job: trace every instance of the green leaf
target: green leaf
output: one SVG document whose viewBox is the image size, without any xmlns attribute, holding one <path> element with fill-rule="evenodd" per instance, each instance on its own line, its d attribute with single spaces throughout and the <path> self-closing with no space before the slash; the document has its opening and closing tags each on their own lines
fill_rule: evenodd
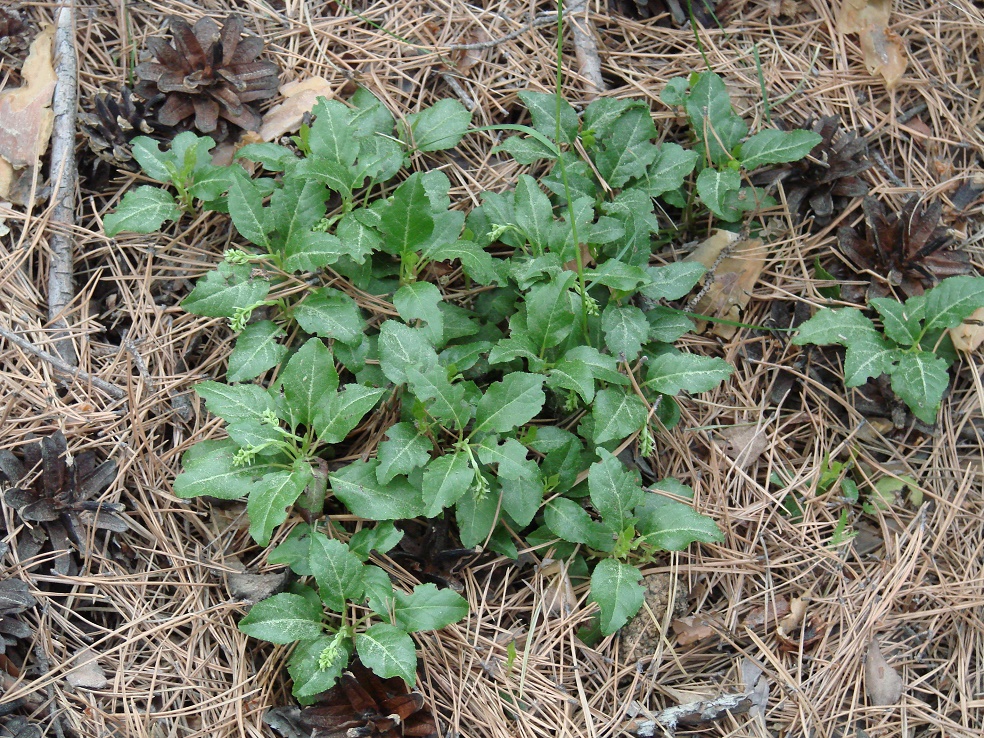
<svg viewBox="0 0 984 738">
<path fill-rule="evenodd" d="M 159 230 L 166 220 L 178 220 L 181 216 L 182 212 L 169 192 L 155 187 L 145 185 L 126 193 L 115 212 L 106 215 L 103 223 L 107 237 L 114 237 L 124 231 L 140 233 L 151 233 Z"/>
<path fill-rule="evenodd" d="M 544 376 L 520 372 L 513 372 L 500 381 L 490 385 L 476 407 L 476 424 L 473 432 L 490 432 L 505 433 L 528 422 L 539 413 L 546 399 L 542 389 Z"/>
<path fill-rule="evenodd" d="M 651 279 L 650 283 L 639 289 L 642 294 L 652 300 L 676 300 L 685 296 L 690 292 L 707 270 L 703 264 L 695 261 L 681 261 L 661 266 L 654 266 L 646 267 L 646 271 Z"/>
<path fill-rule="evenodd" d="M 406 116 L 412 133 L 415 150 L 426 152 L 454 148 L 468 131 L 471 121 L 471 113 L 459 101 L 452 99 L 443 99 L 423 111 Z"/>
<path fill-rule="evenodd" d="M 385 623 L 377 623 L 356 636 L 356 648 L 361 662 L 381 678 L 401 677 L 410 687 L 415 683 L 417 658 L 414 642 L 406 632 L 392 625 Z"/>
<path fill-rule="evenodd" d="M 731 169 L 720 171 L 709 167 L 702 170 L 697 178 L 696 185 L 697 191 L 701 199 L 711 212 L 724 220 L 731 222 L 736 221 L 740 218 L 740 211 L 732 205 L 730 194 L 738 192 L 741 186 L 741 176 L 739 172 Z"/>
<path fill-rule="evenodd" d="M 503 142 L 494 148 L 492 153 L 504 152 L 510 155 L 521 165 L 529 165 L 539 160 L 546 159 L 552 160 L 556 158 L 556 153 L 544 144 L 531 136 L 517 136 L 507 137 Z"/>
<path fill-rule="evenodd" d="M 607 636 L 613 634 L 638 612 L 643 603 L 645 589 L 639 583 L 643 576 L 637 568 L 610 558 L 599 562 L 591 576 L 591 589 L 590 600 L 598 604 L 601 613 L 600 620 L 602 633 Z"/>
<path fill-rule="evenodd" d="M 496 262 L 490 254 L 471 241 L 463 241 L 459 240 L 452 244 L 444 244 L 432 249 L 427 249 L 426 258 L 437 261 L 448 261 L 459 260 L 465 273 L 481 285 L 489 285 L 496 281 L 501 283 L 502 279 L 496 269 Z"/>
<path fill-rule="evenodd" d="M 312 424 L 320 441 L 324 443 L 341 443 L 388 390 L 384 388 L 373 388 L 358 384 L 347 384 L 341 392 L 328 393 L 321 398 L 315 411 Z"/>
<path fill-rule="evenodd" d="M 182 460 L 184 471 L 175 478 L 173 486 L 174 494 L 182 500 L 206 495 L 220 499 L 238 499 L 248 494 L 253 482 L 253 470 L 247 467 L 236 465 L 233 460 L 238 447 L 229 439 L 217 442 L 208 441 L 198 444 L 183 455 Z"/>
<path fill-rule="evenodd" d="M 273 398 L 261 387 L 254 384 L 230 385 L 209 380 L 195 386 L 196 393 L 205 399 L 207 410 L 229 423 L 239 420 L 251 419 L 260 420 L 264 413 L 274 409 Z"/>
<path fill-rule="evenodd" d="M 637 476 L 631 473 L 617 457 L 599 447 L 598 453 L 602 460 L 591 465 L 588 477 L 589 492 L 592 503 L 601 516 L 604 524 L 615 533 L 619 533 L 632 517 L 632 509 L 644 499 L 645 493 L 639 483 Z"/>
<path fill-rule="evenodd" d="M 892 389 L 907 405 L 916 417 L 928 424 L 935 424 L 943 395 L 949 383 L 948 365 L 945 360 L 929 352 L 918 352 L 901 354 L 898 365 L 891 374 Z"/>
<path fill-rule="evenodd" d="M 630 394 L 620 389 L 608 388 L 596 392 L 591 416 L 594 422 L 593 443 L 598 444 L 616 440 L 620 441 L 643 427 L 646 423 L 647 411 L 645 404 L 634 394 Z"/>
<path fill-rule="evenodd" d="M 376 551 L 381 554 L 385 554 L 397 545 L 403 538 L 404 532 L 396 527 L 391 521 L 384 521 L 372 528 L 363 528 L 352 535 L 348 543 L 348 550 L 362 562 L 367 561 L 372 551 Z M 369 569 L 363 569 L 364 574 Z"/>
<path fill-rule="evenodd" d="M 537 467 L 535 463 L 527 458 L 528 454 L 527 448 L 515 438 L 508 438 L 498 444 L 496 436 L 491 436 L 484 439 L 477 449 L 479 460 L 486 465 L 497 464 L 497 475 L 499 479 L 531 479 L 537 477 Z"/>
<path fill-rule="evenodd" d="M 712 519 L 695 511 L 690 505 L 650 492 L 635 510 L 637 529 L 649 544 L 661 550 L 674 551 L 685 550 L 692 542 L 717 543 L 724 541 L 724 536 Z"/>
<path fill-rule="evenodd" d="M 590 404 L 594 397 L 594 377 L 590 367 L 584 362 L 580 360 L 566 360 L 561 361 L 548 372 L 546 385 L 552 389 L 566 389 L 576 392 L 582 399 L 586 405 Z"/>
<path fill-rule="evenodd" d="M 287 351 L 287 347 L 275 340 L 286 336 L 285 331 L 271 321 L 265 320 L 249 325 L 241 332 L 229 357 L 226 379 L 230 382 L 239 382 L 251 380 L 280 363 Z"/>
<path fill-rule="evenodd" d="M 646 316 L 649 326 L 649 340 L 665 343 L 672 343 L 695 327 L 693 321 L 674 309 L 658 306 L 646 312 Z"/>
<path fill-rule="evenodd" d="M 253 243 L 267 249 L 271 248 L 267 234 L 270 229 L 266 222 L 267 218 L 263 207 L 261 195 L 253 182 L 238 166 L 230 177 L 228 197 L 227 201 L 231 218 L 239 233 Z"/>
<path fill-rule="evenodd" d="M 609 134 L 616 122 L 631 108 L 643 107 L 648 114 L 648 108 L 637 101 L 609 98 L 597 98 L 587 105 L 583 114 L 583 131 L 592 133 L 595 145 L 601 139 L 610 138 Z M 582 139 L 586 137 L 582 133 Z"/>
<path fill-rule="evenodd" d="M 660 95 L 660 100 L 669 106 L 683 106 L 686 102 L 689 85 L 689 81 L 687 77 L 677 77 L 669 79 Z"/>
<path fill-rule="evenodd" d="M 254 448 L 259 456 L 275 456 L 281 453 L 283 437 L 278 426 L 270 423 L 250 419 L 233 422 L 229 424 L 226 429 L 231 439 L 242 449 Z"/>
<path fill-rule="evenodd" d="M 407 382 L 407 371 L 410 367 L 423 371 L 438 364 L 437 354 L 422 330 L 409 327 L 397 321 L 387 320 L 380 326 L 379 339 L 380 368 L 385 376 L 395 384 L 403 384 Z"/>
<path fill-rule="evenodd" d="M 658 392 L 673 396 L 684 390 L 691 394 L 711 390 L 730 377 L 734 370 L 724 359 L 702 356 L 673 350 L 652 358 L 649 363 L 647 385 Z"/>
<path fill-rule="evenodd" d="M 572 143 L 577 135 L 579 123 L 576 111 L 567 101 L 557 95 L 550 93 L 542 93 L 526 90 L 517 93 L 531 114 L 533 128 L 543 134 L 551 140 L 561 143 Z M 560 136 L 558 140 L 558 111 L 559 109 L 559 124 Z"/>
<path fill-rule="evenodd" d="M 293 316 L 302 329 L 309 333 L 325 338 L 333 338 L 350 346 L 358 344 L 363 338 L 365 324 L 357 304 L 350 296 L 336 289 L 326 287 L 313 290 L 294 307 Z"/>
<path fill-rule="evenodd" d="M 431 583 L 416 586 L 410 595 L 396 590 L 394 613 L 396 625 L 408 633 L 437 630 L 459 621 L 467 616 L 469 609 L 467 601 L 451 589 L 439 589 Z"/>
<path fill-rule="evenodd" d="M 720 76 L 712 72 L 705 72 L 698 75 L 699 79 L 693 86 L 685 101 L 685 107 L 692 127 L 697 136 L 704 142 L 713 165 L 720 165 L 730 160 L 730 151 L 747 135 L 748 129 L 743 119 L 736 115 L 733 109 L 724 83 Z"/>
<path fill-rule="evenodd" d="M 168 166 L 169 164 L 177 170 L 179 164 L 171 152 L 161 152 L 159 142 L 146 136 L 137 136 L 130 142 L 130 149 L 134 160 L 138 162 L 143 172 L 150 178 L 162 183 L 170 183 L 172 179 L 171 172 Z"/>
<path fill-rule="evenodd" d="M 591 284 L 601 284 L 620 291 L 631 292 L 637 291 L 640 285 L 648 284 L 650 280 L 645 270 L 637 266 L 627 264 L 616 259 L 609 259 L 596 269 L 585 271 L 585 279 Z M 614 220 L 609 217 L 605 220 Z"/>
<path fill-rule="evenodd" d="M 483 543 L 490 535 L 497 522 L 497 513 L 499 505 L 499 495 L 487 493 L 483 496 L 477 496 L 473 487 L 457 501 L 455 509 L 455 519 L 458 525 L 460 541 L 465 548 L 472 548 Z"/>
<path fill-rule="evenodd" d="M 292 694 L 297 698 L 309 698 L 326 691 L 333 686 L 347 667 L 351 656 L 352 646 L 350 639 L 343 639 L 337 646 L 340 650 L 338 655 L 326 671 L 319 667 L 319 657 L 335 640 L 334 636 L 326 636 L 302 642 L 295 648 L 288 662 L 288 672 L 293 682 Z"/>
<path fill-rule="evenodd" d="M 347 465 L 328 476 L 334 495 L 343 502 L 352 514 L 371 520 L 398 520 L 416 517 L 424 512 L 424 506 L 419 491 L 403 478 L 399 477 L 384 485 L 379 483 L 376 474 L 377 460 L 366 462 L 360 460 Z"/>
<path fill-rule="evenodd" d="M 365 565 L 363 573 L 363 579 L 365 587 L 365 592 L 370 609 L 375 613 L 388 620 L 391 618 L 391 612 L 395 602 L 395 594 L 393 584 L 388 574 L 375 565 Z"/>
<path fill-rule="evenodd" d="M 752 136 L 742 144 L 738 157 L 744 168 L 750 170 L 763 165 L 798 161 L 808 155 L 813 148 L 822 141 L 822 136 L 811 131 L 803 130 L 782 131 L 770 129 L 759 132 Z"/>
<path fill-rule="evenodd" d="M 313 477 L 310 465 L 306 461 L 300 460 L 295 463 L 293 471 L 280 471 L 265 475 L 250 488 L 247 506 L 247 512 L 250 522 L 249 531 L 252 538 L 261 546 L 268 545 L 274 529 L 286 520 L 288 507 L 292 505 L 302 493 Z"/>
<path fill-rule="evenodd" d="M 601 523 L 592 519 L 588 513 L 575 501 L 564 497 L 557 497 L 544 508 L 544 522 L 548 529 L 563 540 L 586 545 L 593 549 L 601 551 L 611 551 L 614 547 L 613 533 Z"/>
<path fill-rule="evenodd" d="M 642 177 L 658 155 L 659 149 L 649 141 L 657 135 L 650 111 L 643 107 L 632 107 L 615 121 L 610 135 L 606 134 L 602 140 L 606 147 L 595 156 L 595 162 L 602 177 L 613 187 L 621 187 L 632 178 Z"/>
<path fill-rule="evenodd" d="M 606 345 L 613 355 L 630 362 L 635 360 L 640 354 L 643 343 L 647 341 L 649 332 L 649 324 L 644 313 L 638 308 L 634 306 L 627 306 L 621 307 L 609 302 L 602 313 L 601 325 L 605 338 Z"/>
<path fill-rule="evenodd" d="M 659 146 L 657 157 L 649 167 L 645 175 L 645 181 L 643 185 L 650 197 L 657 197 L 667 192 L 678 190 L 695 167 L 698 157 L 698 153 L 674 143 L 667 142 Z"/>
<path fill-rule="evenodd" d="M 891 373 L 896 362 L 901 354 L 896 345 L 879 336 L 849 344 L 845 357 L 844 372 L 845 387 L 856 387 L 863 384 L 873 377 L 877 377 L 884 373 Z"/>
<path fill-rule="evenodd" d="M 205 274 L 203 278 L 199 279 L 191 293 L 181 302 L 181 306 L 189 312 L 206 317 L 221 317 L 232 318 L 239 310 L 263 301 L 269 292 L 270 284 L 264 280 L 254 280 L 250 278 L 251 269 L 249 265 L 231 265 L 223 261 L 216 269 Z"/>
<path fill-rule="evenodd" d="M 295 234 L 285 245 L 283 252 L 284 256 L 283 265 L 285 272 L 315 272 L 322 268 L 336 263 L 342 257 L 348 255 L 349 249 L 343 245 L 340 239 L 333 235 L 327 233 L 314 231 L 304 231 Z"/>
<path fill-rule="evenodd" d="M 282 248 L 287 244 L 296 243 L 319 222 L 326 212 L 327 188 L 318 181 L 302 179 L 298 175 L 289 171 L 284 178 L 284 186 L 280 189 L 275 190 L 271 196 L 267 223 L 276 231 L 278 244 Z"/>
<path fill-rule="evenodd" d="M 401 422 L 393 425 L 387 432 L 387 439 L 380 443 L 377 450 L 377 457 L 379 464 L 376 471 L 378 482 L 385 484 L 392 480 L 397 474 L 407 475 L 416 468 L 426 465 L 430 460 L 430 454 L 433 444 L 426 436 L 418 432 L 412 423 Z"/>
<path fill-rule="evenodd" d="M 189 177 L 196 169 L 208 166 L 211 162 L 209 151 L 215 146 L 215 142 L 211 137 L 205 136 L 200 137 L 190 130 L 176 135 L 171 142 L 171 152 L 182 177 Z"/>
<path fill-rule="evenodd" d="M 938 285 L 925 293 L 925 311 L 926 319 L 923 330 L 927 333 L 957 326 L 977 309 L 984 306 L 984 277 L 956 276 L 945 279 Z"/>
<path fill-rule="evenodd" d="M 518 526 L 524 527 L 530 524 L 541 506 L 544 492 L 544 483 L 534 465 L 534 476 L 514 479 L 500 477 L 502 509 L 507 513 Z"/>
<path fill-rule="evenodd" d="M 534 253 L 540 253 L 547 248 L 549 240 L 549 232 L 553 222 L 552 207 L 548 198 L 541 190 L 536 180 L 528 175 L 520 174 L 514 192 L 515 219 L 514 224 L 525 233 L 529 242 L 534 248 Z"/>
<path fill-rule="evenodd" d="M 467 453 L 460 451 L 452 454 L 446 454 L 430 462 L 424 471 L 422 485 L 422 496 L 427 508 L 423 513 L 425 517 L 432 518 L 440 514 L 444 509 L 453 505 L 465 495 L 474 481 L 474 471 Z"/>
<path fill-rule="evenodd" d="M 320 98 L 312 112 L 316 117 L 310 128 L 309 143 L 312 154 L 349 168 L 355 162 L 359 149 L 359 145 L 354 136 L 354 129 L 352 125 L 353 111 L 339 101 Z"/>
<path fill-rule="evenodd" d="M 265 599 L 253 606 L 248 614 L 239 622 L 239 629 L 247 635 L 276 644 L 286 644 L 301 640 L 309 640 L 319 638 L 324 632 L 322 624 L 322 609 L 318 603 L 313 603 L 301 595 L 286 593 L 281 593 Z"/>
<path fill-rule="evenodd" d="M 266 170 L 276 172 L 283 171 L 288 163 L 296 158 L 295 153 L 287 147 L 272 143 L 255 143 L 246 145 L 236 150 L 236 159 L 244 159 L 260 163 Z"/>
<path fill-rule="evenodd" d="M 336 233 L 346 254 L 358 264 L 364 263 L 367 256 L 382 248 L 383 240 L 377 231 L 361 223 L 353 213 L 347 213 L 341 218 L 336 228 Z"/>
<path fill-rule="evenodd" d="M 399 186 L 388 203 L 382 210 L 379 228 L 385 238 L 383 249 L 389 253 L 399 255 L 406 255 L 417 251 L 425 245 L 433 232 L 435 223 L 431 210 L 431 206 L 421 173 L 415 173 Z"/>
<path fill-rule="evenodd" d="M 905 346 L 912 346 L 919 340 L 921 331 L 919 323 L 919 317 L 909 308 L 896 300 L 888 298 L 872 298 L 869 302 L 877 311 L 881 317 L 886 336 L 900 345 Z"/>
<path fill-rule="evenodd" d="M 472 407 L 465 399 L 465 388 L 459 383 L 452 384 L 448 381 L 446 370 L 443 366 L 434 365 L 426 368 L 422 371 L 412 366 L 406 368 L 405 373 L 411 390 L 418 399 L 427 404 L 427 412 L 438 421 L 453 423 L 455 428 L 462 430 L 471 418 Z"/>
<path fill-rule="evenodd" d="M 575 319 L 575 309 L 574 296 L 570 289 L 576 277 L 572 272 L 565 272 L 545 284 L 536 285 L 530 289 L 526 296 L 528 336 L 538 348 L 538 353 L 559 344 L 568 336 L 574 325 Z"/>
<path fill-rule="evenodd" d="M 623 385 L 629 385 L 629 378 L 618 371 L 618 362 L 614 357 L 603 354 L 592 346 L 574 346 L 566 352 L 563 358 L 567 360 L 576 360 L 584 362 L 590 369 L 595 379 L 609 383 Z"/>
<path fill-rule="evenodd" d="M 428 282 L 414 282 L 399 289 L 394 296 L 393 303 L 401 317 L 408 325 L 419 320 L 423 321 L 428 325 L 418 328 L 432 346 L 440 346 L 443 341 L 444 325 L 443 316 L 438 306 L 444 300 L 437 286 Z"/>
<path fill-rule="evenodd" d="M 843 346 L 868 340 L 875 340 L 880 335 L 873 323 L 858 310 L 853 308 L 834 309 L 823 309 L 800 326 L 797 334 L 791 342 L 797 345 L 814 344 L 821 345 L 838 344 Z"/>
<path fill-rule="evenodd" d="M 206 202 L 217 199 L 228 190 L 231 184 L 235 168 L 209 165 L 195 171 L 193 182 L 187 193 L 195 198 Z"/>
<path fill-rule="evenodd" d="M 313 421 L 321 401 L 327 393 L 337 391 L 339 380 L 332 353 L 324 344 L 321 338 L 311 338 L 291 357 L 278 378 L 279 382 L 283 389 L 285 398 L 291 408 L 293 416 L 301 423 L 308 425 Z"/>
<path fill-rule="evenodd" d="M 352 184 L 357 181 L 350 169 L 336 162 L 312 156 L 304 159 L 297 163 L 292 175 L 321 183 L 331 191 L 338 194 L 345 203 L 352 202 Z"/>
<path fill-rule="evenodd" d="M 364 567 L 360 559 L 350 552 L 347 546 L 339 541 L 330 538 L 318 531 L 312 531 L 309 540 L 309 551 L 308 560 L 309 566 L 318 584 L 321 599 L 328 608 L 336 612 L 345 612 L 347 601 L 359 601 L 364 593 L 363 573 Z"/>
</svg>

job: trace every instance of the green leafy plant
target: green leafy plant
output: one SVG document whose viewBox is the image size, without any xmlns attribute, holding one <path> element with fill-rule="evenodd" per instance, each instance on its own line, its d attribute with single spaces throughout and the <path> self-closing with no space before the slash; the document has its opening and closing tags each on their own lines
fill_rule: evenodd
<svg viewBox="0 0 984 738">
<path fill-rule="evenodd" d="M 299 643 L 288 663 L 296 695 L 303 700 L 331 685 L 354 651 L 376 674 L 414 680 L 416 657 L 410 632 L 446 626 L 466 615 L 460 596 L 425 584 L 405 593 L 369 557 L 392 549 L 403 534 L 396 522 L 413 517 L 453 517 L 460 542 L 516 558 L 520 544 L 572 556 L 590 580 L 603 634 L 613 633 L 642 605 L 639 566 L 658 552 L 723 539 L 715 523 L 693 509 L 690 489 L 671 479 L 649 488 L 615 454 L 634 442 L 643 456 L 653 453 L 659 432 L 680 420 L 676 395 L 711 391 L 733 372 L 725 360 L 681 351 L 673 345 L 694 323 L 666 303 L 686 296 L 705 271 L 699 263 L 652 264 L 656 197 L 689 199 L 685 184 L 703 153 L 670 143 L 655 145 L 656 130 L 647 107 L 627 101 L 597 99 L 580 114 L 555 95 L 521 92 L 533 120 L 499 146 L 522 163 L 551 158 L 556 164 L 540 181 L 522 174 L 512 189 L 483 195 L 482 205 L 466 213 L 451 208 L 450 183 L 441 171 L 409 171 L 420 153 L 454 147 L 468 130 L 470 115 L 456 101 L 445 101 L 409 117 L 400 128 L 378 100 L 362 89 L 349 102 L 319 101 L 293 149 L 273 144 L 246 145 L 238 154 L 266 171 L 251 178 L 239 164 L 224 168 L 226 197 L 199 197 L 206 208 L 226 211 L 244 243 L 197 283 L 182 305 L 195 314 L 228 319 L 237 336 L 225 382 L 207 381 L 196 387 L 208 410 L 225 421 L 228 439 L 202 441 L 185 453 L 174 489 L 179 497 L 247 498 L 251 535 L 261 546 L 286 533 L 268 561 L 288 565 L 307 582 L 255 605 L 240 625 L 246 633 L 278 643 Z M 356 530 L 335 521 L 335 514 L 376 522 Z M 303 511 L 304 523 L 289 515 L 295 506 Z M 573 153 L 578 139 L 589 161 Z"/>
<path fill-rule="evenodd" d="M 902 303 L 890 298 L 876 298 L 869 301 L 880 319 L 881 329 L 860 310 L 854 308 L 824 309 L 800 326 L 798 335 L 794 339 L 795 344 L 838 345 L 846 347 L 844 370 L 846 387 L 856 387 L 881 374 L 890 375 L 892 389 L 906 404 L 917 418 L 927 423 L 935 423 L 943 395 L 949 384 L 949 368 L 957 358 L 945 331 L 958 325 L 984 304 L 984 277 L 956 276 L 944 280 L 937 286 Z"/>
</svg>

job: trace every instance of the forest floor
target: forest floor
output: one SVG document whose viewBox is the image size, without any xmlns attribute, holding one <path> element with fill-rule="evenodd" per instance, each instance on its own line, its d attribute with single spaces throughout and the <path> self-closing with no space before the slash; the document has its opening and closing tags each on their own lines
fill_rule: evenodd
<svg viewBox="0 0 984 738">
<path fill-rule="evenodd" d="M 675 705 L 746 692 L 749 664 L 762 672 L 755 709 L 679 728 L 718 736 L 931 736 L 969 738 L 984 734 L 984 401 L 980 352 L 961 355 L 936 425 L 916 423 L 890 396 L 867 398 L 811 366 L 802 349 L 762 331 L 741 327 L 731 335 L 688 335 L 688 350 L 724 358 L 737 368 L 732 379 L 710 393 L 681 400 L 682 421 L 658 440 L 651 466 L 695 488 L 695 506 L 720 524 L 725 541 L 665 555 L 644 570 L 677 591 L 678 613 L 642 612 L 660 625 L 646 655 L 630 654 L 617 635 L 587 647 L 576 636 L 595 610 L 576 581 L 566 609 L 549 604 L 568 583 L 563 568 L 485 558 L 459 574 L 472 610 L 465 621 L 419 637 L 420 687 L 445 735 L 466 738 L 600 738 L 631 734 L 637 719 Z M 139 178 L 124 172 L 92 176 L 83 167 L 74 233 L 75 298 L 65 315 L 82 372 L 124 390 L 115 398 L 87 381 L 68 381 L 34 351 L 0 339 L 0 448 L 17 451 L 34 436 L 63 431 L 71 454 L 115 459 L 119 474 L 100 499 L 124 504 L 128 530 L 107 537 L 82 530 L 88 545 L 71 547 L 72 566 L 58 570 L 58 548 L 43 542 L 6 502 L 3 506 L 2 577 L 26 581 L 37 605 L 16 616 L 31 627 L 0 656 L 1 705 L 20 699 L 0 735 L 16 735 L 14 716 L 27 717 L 48 735 L 178 738 L 281 735 L 263 720 L 271 707 L 293 704 L 284 664 L 288 650 L 247 638 L 236 626 L 248 608 L 230 592 L 230 574 L 268 571 L 266 552 L 249 539 L 244 505 L 181 501 L 171 493 L 181 454 L 195 442 L 224 433 L 192 394 L 197 381 L 222 376 L 232 339 L 225 321 L 189 315 L 178 303 L 236 237 L 224 215 L 207 213 L 152 235 L 105 237 L 101 220 Z M 818 0 L 731 0 L 720 5 L 719 25 L 678 24 L 660 1 L 644 19 L 631 1 L 615 9 L 596 2 L 568 15 L 563 58 L 563 94 L 578 108 L 599 94 L 645 101 L 660 131 L 677 136 L 680 114 L 658 98 L 669 79 L 710 67 L 725 79 L 736 111 L 756 130 L 770 120 L 791 127 L 830 114 L 866 140 L 872 165 L 862 176 L 893 213 L 914 193 L 943 204 L 943 218 L 980 272 L 984 224 L 984 10 L 972 0 L 898 0 L 890 21 L 908 65 L 893 89 L 865 67 L 859 36 L 840 30 L 837 1 Z M 166 17 L 241 14 L 289 82 L 320 76 L 339 99 L 363 84 L 398 118 L 451 96 L 471 108 L 475 127 L 526 121 L 517 91 L 555 89 L 556 26 L 529 26 L 527 14 L 556 12 L 549 3 L 440 0 L 354 0 L 354 9 L 330 0 L 150 0 L 120 3 L 78 0 L 77 38 L 82 107 L 102 88 L 129 79 L 147 37 L 161 34 Z M 824 305 L 822 269 L 850 279 L 835 231 L 863 220 L 858 197 L 827 226 L 810 230 L 776 210 L 763 268 L 740 320 L 758 326 L 787 317 L 794 304 Z M 46 351 L 54 346 L 47 314 L 49 208 L 40 198 L 25 205 L 0 205 L 0 325 Z M 467 209 L 536 168 L 491 153 L 502 133 L 483 132 L 425 160 L 451 178 L 452 201 Z M 573 48 L 571 23 L 594 35 L 605 91 L 595 90 Z M 0 88 L 20 84 L 18 50 L 8 45 L 0 59 Z M 22 3 L 32 30 L 54 18 L 51 6 Z M 885 480 L 901 480 L 886 503 L 861 506 Z M 874 695 L 895 671 L 903 689 L 882 706 Z M 682 258 L 694 243 L 674 243 L 660 258 Z M 860 488 L 860 501 L 845 500 L 844 480 Z M 447 51 L 450 45 L 483 43 L 484 48 Z M 510 645 L 520 656 L 505 666 Z"/>
</svg>

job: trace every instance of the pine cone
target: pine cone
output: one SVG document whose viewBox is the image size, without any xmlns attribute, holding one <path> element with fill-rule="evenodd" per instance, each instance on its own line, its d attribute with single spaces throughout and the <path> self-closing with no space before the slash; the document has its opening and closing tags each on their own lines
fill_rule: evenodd
<svg viewBox="0 0 984 738">
<path fill-rule="evenodd" d="M 951 276 L 974 273 L 967 252 L 950 249 L 955 239 L 951 231 L 938 223 L 943 209 L 940 202 L 920 203 L 919 195 L 912 195 L 903 206 L 901 214 L 889 213 L 883 204 L 873 197 L 865 197 L 863 205 L 867 233 L 863 238 L 852 228 L 843 227 L 838 230 L 838 240 L 841 251 L 859 271 L 869 270 L 884 277 L 889 287 L 897 287 L 906 296 L 919 295 L 940 280 Z M 890 288 L 873 281 L 870 290 L 872 296 L 887 295 Z"/>
<path fill-rule="evenodd" d="M 80 128 L 87 140 L 90 149 L 102 160 L 120 168 L 136 172 L 139 168 L 132 158 L 130 143 L 136 136 L 145 135 L 161 139 L 164 127 L 155 123 L 146 105 L 134 99 L 129 88 L 123 86 L 119 94 L 104 91 L 96 94 L 93 112 L 80 113 Z"/>
<path fill-rule="evenodd" d="M 311 738 L 398 738 L 402 736 L 426 738 L 437 736 L 437 726 L 420 693 L 410 692 L 401 678 L 381 679 L 358 662 L 353 662 L 350 671 L 345 672 L 334 687 L 325 693 L 317 705 L 301 710 L 301 721 L 305 728 L 312 731 Z"/>
<path fill-rule="evenodd" d="M 821 228 L 833 221 L 835 214 L 845 208 L 849 199 L 866 195 L 870 187 L 857 176 L 872 165 L 866 160 L 867 148 L 865 141 L 854 134 L 840 131 L 840 116 L 828 116 L 815 121 L 807 121 L 803 127 L 820 135 L 822 139 L 811 151 L 809 156 L 782 169 L 763 172 L 752 176 L 753 183 L 760 186 L 782 181 L 790 214 L 800 221 L 805 219 L 812 213 L 814 225 Z"/>
<path fill-rule="evenodd" d="M 239 15 L 230 15 L 220 29 L 213 19 L 203 16 L 192 28 L 181 18 L 169 17 L 174 46 L 162 38 L 149 38 L 147 44 L 156 61 L 143 62 L 137 66 L 136 72 L 141 81 L 135 91 L 150 102 L 162 94 L 165 100 L 156 117 L 164 126 L 191 127 L 186 121 L 194 115 L 193 127 L 222 141 L 229 136 L 229 125 L 246 130 L 258 130 L 261 122 L 260 114 L 247 103 L 272 97 L 276 94 L 279 84 L 277 66 L 270 61 L 255 61 L 265 46 L 258 36 L 243 36 L 244 22 Z"/>
</svg>

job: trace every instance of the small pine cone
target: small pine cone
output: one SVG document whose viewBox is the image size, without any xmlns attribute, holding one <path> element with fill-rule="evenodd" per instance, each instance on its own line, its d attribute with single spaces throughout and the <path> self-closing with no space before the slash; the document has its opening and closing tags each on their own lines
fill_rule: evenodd
<svg viewBox="0 0 984 738">
<path fill-rule="evenodd" d="M 119 168 L 135 171 L 139 168 L 132 158 L 130 143 L 136 136 L 145 135 L 161 139 L 164 127 L 154 123 L 153 117 L 144 103 L 134 99 L 129 88 L 123 86 L 119 94 L 106 91 L 97 93 L 92 112 L 80 113 L 80 128 L 88 143 L 90 149 L 102 160 Z"/>
<path fill-rule="evenodd" d="M 164 102 L 156 117 L 163 125 L 196 129 L 218 141 L 230 136 L 230 127 L 254 131 L 259 129 L 262 117 L 248 103 L 273 97 L 279 88 L 278 68 L 273 62 L 257 60 L 265 45 L 258 36 L 243 36 L 244 22 L 240 16 L 231 14 L 220 28 L 212 18 L 203 17 L 192 27 L 180 18 L 171 17 L 168 22 L 173 38 L 173 46 L 162 38 L 149 38 L 147 44 L 156 61 L 145 61 L 137 66 L 136 73 L 140 79 L 135 92 L 149 101 L 163 94 Z"/>
</svg>

